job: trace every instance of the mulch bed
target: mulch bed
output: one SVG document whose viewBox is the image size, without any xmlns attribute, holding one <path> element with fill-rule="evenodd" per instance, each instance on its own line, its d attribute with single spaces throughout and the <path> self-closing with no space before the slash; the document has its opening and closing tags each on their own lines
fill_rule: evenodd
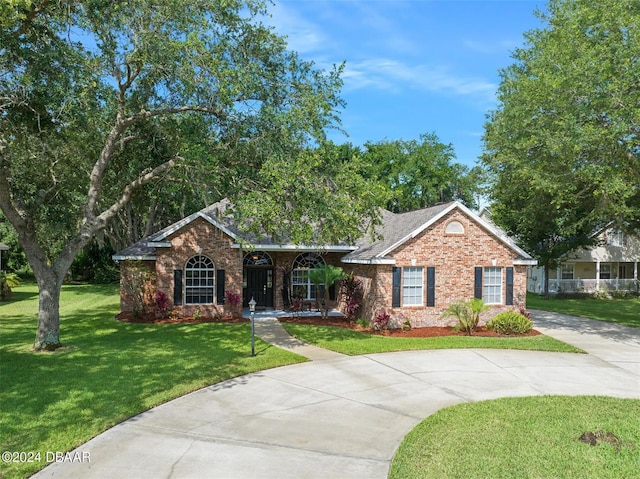
<svg viewBox="0 0 640 479">
<path fill-rule="evenodd" d="M 354 322 L 349 322 L 345 318 L 337 317 L 331 317 L 324 319 L 320 317 L 284 317 L 278 319 L 282 322 L 301 324 L 317 325 L 341 327 L 347 328 L 366 333 L 395 337 L 415 337 L 419 338 L 449 336 L 464 336 L 467 334 L 461 331 L 457 331 L 451 327 L 428 327 L 412 328 L 406 331 L 399 329 L 394 329 L 379 331 L 373 331 L 369 329 L 364 329 L 360 327 Z M 532 329 L 529 333 L 518 335 L 501 335 L 484 327 L 480 327 L 474 332 L 473 336 L 489 337 L 516 337 L 534 336 L 542 333 Z"/>
<path fill-rule="evenodd" d="M 279 322 L 324 326 L 342 327 L 365 333 L 394 337 L 409 337 L 420 338 L 450 336 L 466 336 L 464 332 L 455 330 L 451 327 L 430 327 L 412 328 L 406 331 L 399 329 L 392 329 L 380 331 L 375 331 L 368 329 L 363 329 L 354 322 L 350 322 L 342 317 L 332 316 L 325 319 L 319 316 L 307 316 L 303 317 L 284 317 L 278 318 Z M 133 323 L 162 324 L 191 323 L 236 323 L 249 322 L 249 318 L 233 317 L 224 317 L 220 318 L 210 317 L 202 317 L 196 320 L 192 317 L 181 317 L 177 319 L 161 318 L 156 318 L 154 314 L 148 314 L 141 317 L 134 318 L 131 312 L 121 312 L 116 317 L 119 321 Z M 536 330 L 532 330 L 528 333 L 519 335 L 501 335 L 484 327 L 479 327 L 472 336 L 481 337 L 520 337 L 533 336 L 541 334 Z"/>
</svg>

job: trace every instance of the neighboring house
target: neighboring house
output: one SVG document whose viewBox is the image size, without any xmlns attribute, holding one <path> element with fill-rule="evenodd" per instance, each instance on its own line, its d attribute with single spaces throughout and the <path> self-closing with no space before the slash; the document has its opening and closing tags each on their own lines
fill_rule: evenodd
<svg viewBox="0 0 640 479">
<path fill-rule="evenodd" d="M 549 271 L 549 293 L 583 293 L 590 293 L 600 291 L 629 291 L 638 292 L 640 288 L 639 276 L 640 250 L 640 237 L 636 235 L 630 235 L 614 227 L 609 227 L 596 234 L 599 240 L 596 246 L 586 249 L 581 249 L 562 262 L 557 269 Z M 527 286 L 528 291 L 539 293 L 544 292 L 544 269 L 540 267 L 532 267 L 528 273 Z"/>
<path fill-rule="evenodd" d="M 341 244 L 318 246 L 279 244 L 264 238 L 247 237 L 239 231 L 233 217 L 231 204 L 224 200 L 187 217 L 113 256 L 121 264 L 121 310 L 127 313 L 145 304 L 147 309 L 153 308 L 153 295 L 160 290 L 169 297 L 169 308 L 190 316 L 198 307 L 203 315 L 213 315 L 224 310 L 225 291 L 240 293 L 243 298 L 235 313 L 253 297 L 261 308 L 284 309 L 293 292 L 301 293 L 304 300 L 313 301 L 320 295 L 308 278 L 307 271 L 321 264 L 341 266 L 361 280 L 364 290 L 364 299 L 360 316 L 371 319 L 378 312 L 387 311 L 396 325 L 409 321 L 414 326 L 443 325 L 442 312 L 454 301 L 479 297 L 492 306 L 487 318 L 502 310 L 526 306 L 526 267 L 536 262 L 497 228 L 456 201 L 398 215 L 384 210 L 379 231 L 383 239 L 372 241 L 367 235 L 354 245 Z M 332 307 L 339 304 L 332 287 Z"/>
</svg>

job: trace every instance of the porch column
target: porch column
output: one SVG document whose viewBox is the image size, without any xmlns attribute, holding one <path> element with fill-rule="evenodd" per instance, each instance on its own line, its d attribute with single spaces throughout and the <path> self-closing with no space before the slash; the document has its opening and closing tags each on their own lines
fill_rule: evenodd
<svg viewBox="0 0 640 479">
<path fill-rule="evenodd" d="M 596 262 L 596 291 L 598 291 L 600 290 L 599 286 L 600 278 L 600 262 L 598 259 Z"/>
<path fill-rule="evenodd" d="M 638 280 L 638 262 L 636 261 L 634 261 L 634 271 L 633 276 L 634 280 Z"/>
</svg>

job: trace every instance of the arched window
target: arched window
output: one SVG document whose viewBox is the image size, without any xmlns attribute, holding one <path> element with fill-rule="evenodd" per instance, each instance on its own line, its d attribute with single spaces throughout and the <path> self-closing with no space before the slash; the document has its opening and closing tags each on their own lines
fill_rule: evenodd
<svg viewBox="0 0 640 479">
<path fill-rule="evenodd" d="M 215 269 L 214 264 L 211 259 L 202 255 L 191 257 L 187 262 L 185 268 L 185 304 L 212 304 L 214 301 L 215 279 Z"/>
<path fill-rule="evenodd" d="M 309 279 L 308 271 L 317 267 L 325 264 L 323 259 L 319 254 L 309 252 L 298 255 L 293 264 L 292 283 L 293 293 L 294 297 L 302 296 L 302 299 L 312 300 L 316 299 L 316 286 Z"/>
<path fill-rule="evenodd" d="M 459 222 L 455 220 L 454 220 L 450 222 L 449 222 L 446 227 L 445 233 L 450 234 L 456 234 L 460 235 L 464 234 L 464 226 Z"/>
<path fill-rule="evenodd" d="M 246 266 L 272 266 L 273 264 L 272 258 L 265 252 L 260 251 L 256 252 L 251 252 L 246 254 L 244 258 L 243 264 Z"/>
</svg>

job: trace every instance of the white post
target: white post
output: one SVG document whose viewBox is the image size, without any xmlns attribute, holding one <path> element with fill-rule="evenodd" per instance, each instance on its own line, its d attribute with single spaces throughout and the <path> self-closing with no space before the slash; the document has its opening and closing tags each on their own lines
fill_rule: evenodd
<svg viewBox="0 0 640 479">
<path fill-rule="evenodd" d="M 596 265 L 596 291 L 598 291 L 600 290 L 599 286 L 600 278 L 600 262 L 601 261 L 597 260 Z"/>
<path fill-rule="evenodd" d="M 638 262 L 636 261 L 634 261 L 634 280 L 638 280 Z"/>
</svg>

